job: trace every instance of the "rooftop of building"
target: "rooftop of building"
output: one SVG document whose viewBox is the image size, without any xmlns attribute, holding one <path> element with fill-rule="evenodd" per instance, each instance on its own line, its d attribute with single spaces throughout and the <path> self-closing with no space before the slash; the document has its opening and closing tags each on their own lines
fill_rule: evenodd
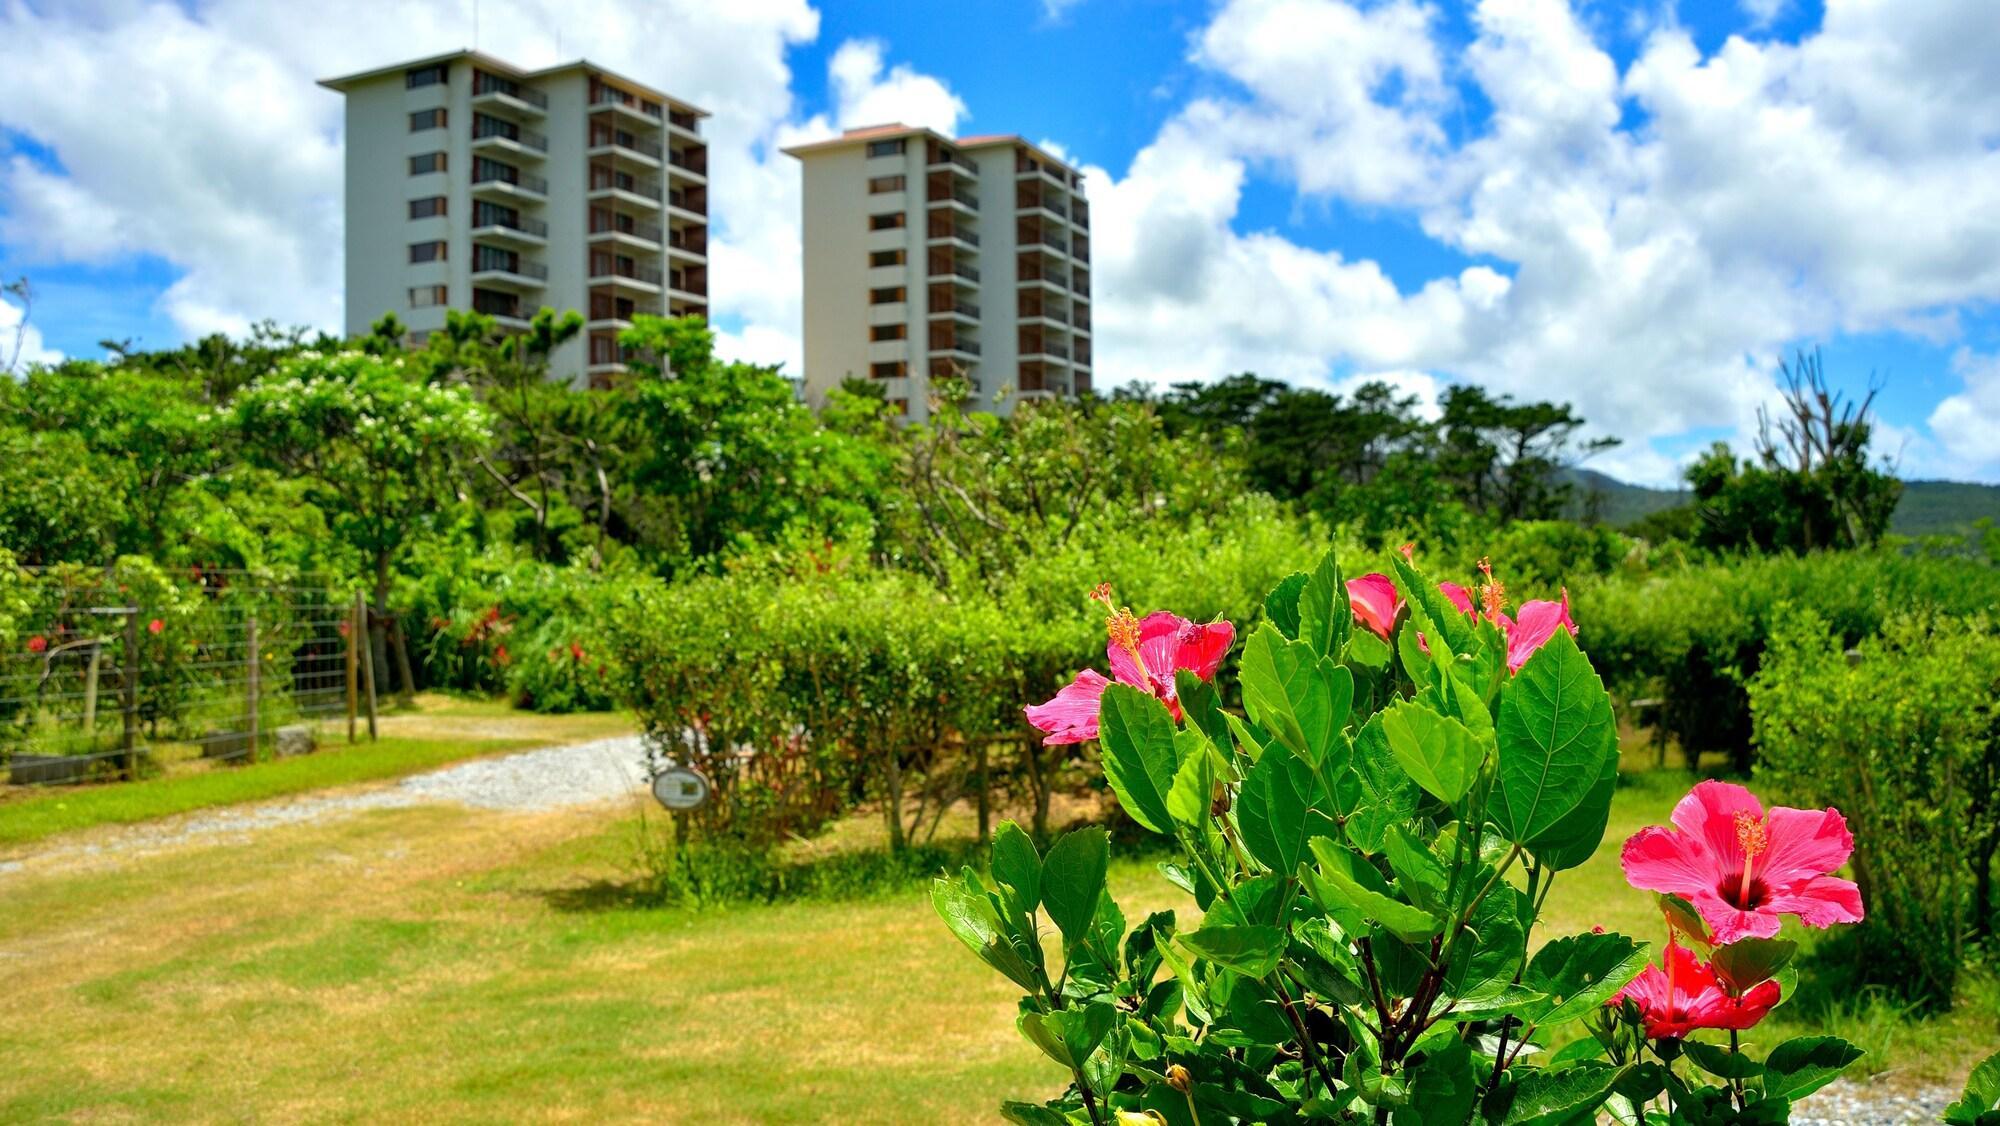
<svg viewBox="0 0 2000 1126">
<path fill-rule="evenodd" d="M 360 72 L 318 80 L 318 85 L 342 92 L 369 81 L 401 74 L 410 70 L 440 63 L 469 60 L 481 68 L 520 81 L 532 81 L 574 71 L 583 71 L 611 81 L 637 95 L 653 98 L 680 111 L 703 117 L 711 116 L 707 111 L 645 83 L 582 58 L 537 69 L 522 68 L 491 55 L 467 47 L 458 50 L 383 66 Z"/>
<path fill-rule="evenodd" d="M 808 154 L 837 150 L 872 141 L 902 137 L 919 136 L 956 148 L 990 147 L 1003 145 L 1027 148 L 1039 158 L 1066 171 L 1078 171 L 1069 161 L 1016 134 L 987 134 L 968 136 L 954 139 L 929 128 L 894 122 L 849 128 L 836 137 L 787 147 L 782 151 L 798 159 Z"/>
</svg>

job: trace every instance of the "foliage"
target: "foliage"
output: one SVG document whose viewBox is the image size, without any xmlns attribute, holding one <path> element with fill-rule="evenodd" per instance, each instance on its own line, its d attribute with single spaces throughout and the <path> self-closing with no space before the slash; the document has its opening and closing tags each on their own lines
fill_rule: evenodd
<svg viewBox="0 0 2000 1126">
<path fill-rule="evenodd" d="M 2000 847 L 2000 647 L 1990 617 L 1903 613 L 1890 618 L 1879 636 L 1862 639 L 1852 651 L 1819 614 L 1803 608 L 1780 619 L 1759 674 L 1749 683 L 1761 777 L 1808 804 L 1837 803 L 1853 822 L 1857 841 L 1854 870 L 1871 910 L 1857 958 L 1864 975 L 1932 1003 L 1948 1004 L 1971 941 L 1991 938 L 1995 925 L 1994 862 Z"/>
<path fill-rule="evenodd" d="M 985 963 L 1025 991 L 1016 1027 L 1071 1076 L 1070 1089 L 1047 1104 L 1006 1103 L 1010 1122 L 1059 1123 L 1146 1117 L 1165 1121 L 1588 1122 L 1607 1103 L 1629 1119 L 1661 1092 L 1660 1069 L 1625 1039 L 1625 1020 L 1599 1016 L 1642 967 L 1643 950 L 1628 937 L 1597 932 L 1554 940 L 1529 957 L 1541 904 L 1557 876 L 1591 856 L 1607 828 L 1618 747 L 1609 697 L 1567 631 L 1558 628 L 1511 677 L 1500 620 L 1464 616 L 1412 565 L 1398 560 L 1401 610 L 1380 635 L 1354 626 L 1340 570 L 1330 552 L 1313 572 L 1291 576 L 1270 594 L 1271 615 L 1249 635 L 1240 666 L 1243 715 L 1221 710 L 1216 692 L 1185 671 L 1172 709 L 1153 691 L 1113 683 L 1103 691 L 1101 725 L 1106 776 L 1127 814 L 1177 845 L 1181 856 L 1161 869 L 1203 912 L 1195 926 L 1164 910 L 1131 926 L 1106 890 L 1107 840 L 1100 829 L 1073 830 L 1043 850 L 1011 823 L 994 836 L 990 886 L 972 869 L 934 882 L 933 903 L 951 931 Z M 1759 1066 L 1757 1090 L 1674 1082 L 1675 1123 L 1756 1105 L 1763 1121 L 1840 1070 L 1837 1046 L 1784 1044 Z M 1539 1059 L 1523 1050 L 1588 1017 L 1599 1037 Z M 1061 936 L 1060 962 L 1047 961 L 1038 925 L 1044 916 Z M 1506 878 L 1518 861 L 1525 864 L 1524 887 Z"/>
</svg>

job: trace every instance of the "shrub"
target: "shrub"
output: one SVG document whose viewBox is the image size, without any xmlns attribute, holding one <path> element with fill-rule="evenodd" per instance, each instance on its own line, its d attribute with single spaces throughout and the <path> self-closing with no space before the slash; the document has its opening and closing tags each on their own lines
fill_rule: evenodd
<svg viewBox="0 0 2000 1126">
<path fill-rule="evenodd" d="M 1948 1003 L 1970 939 L 1991 934 L 1993 923 L 1992 869 L 2000 839 L 2000 639 L 1994 636 L 1992 618 L 1904 614 L 1890 618 L 1880 636 L 1862 640 L 1850 656 L 1846 643 L 1816 612 L 1802 609 L 1783 618 L 1750 689 L 1761 776 L 1806 803 L 1838 803 L 1853 821 L 1858 844 L 1853 866 L 1871 909 L 1864 944 L 1867 974 L 1932 1002 Z"/>
<path fill-rule="evenodd" d="M 1532 934 L 1546 890 L 1596 851 L 1607 826 L 1619 752 L 1610 699 L 1554 603 L 1527 604 L 1507 619 L 1489 583 L 1476 618 L 1401 559 L 1397 590 L 1378 576 L 1344 584 L 1330 553 L 1313 573 L 1286 577 L 1240 655 L 1243 714 L 1223 710 L 1215 683 L 1229 628 L 1115 611 L 1109 623 L 1117 683 L 1079 676 L 1063 714 L 1034 717 L 1059 737 L 1101 732 L 1105 774 L 1124 811 L 1179 851 L 1161 870 L 1202 912 L 1194 927 L 1161 910 L 1131 926 L 1105 887 L 1110 843 L 1102 828 L 1073 830 L 1043 850 L 1009 822 L 994 836 L 987 883 L 972 867 L 933 883 L 933 904 L 951 931 L 984 962 L 1023 990 L 1016 1027 L 1071 1077 L 1067 1090 L 1047 1103 L 1004 1103 L 1003 1117 L 1024 1124 L 1163 1122 L 1583 1123 L 1607 1111 L 1618 1121 L 1773 1122 L 1860 1055 L 1850 1044 L 1822 1037 L 1782 1043 L 1760 1062 L 1689 1033 L 1750 1027 L 1783 998 L 1790 943 L 1757 938 L 1711 890 L 1724 859 L 1700 836 L 1644 830 L 1678 858 L 1627 878 L 1702 876 L 1694 902 L 1672 900 L 1676 931 L 1714 953 L 1710 964 L 1670 941 L 1663 974 L 1634 939 L 1597 930 L 1536 945 Z M 1772 822 L 1743 853 L 1793 846 L 1798 822 Z M 1742 788 L 1707 782 L 1701 805 L 1745 809 Z M 1555 1052 L 1528 1053 L 1580 1023 L 1588 1035 Z M 1752 932 L 1797 908 L 1758 901 Z M 1044 951 L 1042 918 L 1061 936 L 1059 964 Z M 1807 861 L 1772 874 L 1786 897 Z"/>
</svg>

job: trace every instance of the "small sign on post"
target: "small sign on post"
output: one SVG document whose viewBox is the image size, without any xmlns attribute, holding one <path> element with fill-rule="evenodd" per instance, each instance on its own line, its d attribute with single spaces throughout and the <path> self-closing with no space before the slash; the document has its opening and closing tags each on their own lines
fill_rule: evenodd
<svg viewBox="0 0 2000 1126">
<path fill-rule="evenodd" d="M 704 804 L 711 792 L 710 784 L 704 775 L 692 767 L 678 764 L 668 766 L 653 778 L 651 789 L 656 799 L 667 811 L 682 812 L 692 810 Z"/>
</svg>

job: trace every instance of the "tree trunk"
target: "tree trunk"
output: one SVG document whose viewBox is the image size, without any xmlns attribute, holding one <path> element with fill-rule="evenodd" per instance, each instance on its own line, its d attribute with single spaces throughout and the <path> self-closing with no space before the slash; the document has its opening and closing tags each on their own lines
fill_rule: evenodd
<svg viewBox="0 0 2000 1126">
<path fill-rule="evenodd" d="M 988 763 L 989 759 L 989 745 L 984 739 L 977 741 L 977 817 L 977 842 L 983 850 L 990 842 L 990 800 Z"/>
<path fill-rule="evenodd" d="M 884 809 L 891 853 L 900 854 L 905 850 L 905 836 L 902 818 L 902 801 L 903 783 L 900 756 L 896 749 L 888 748 L 884 751 L 886 759 L 884 777 L 885 786 Z"/>
</svg>

